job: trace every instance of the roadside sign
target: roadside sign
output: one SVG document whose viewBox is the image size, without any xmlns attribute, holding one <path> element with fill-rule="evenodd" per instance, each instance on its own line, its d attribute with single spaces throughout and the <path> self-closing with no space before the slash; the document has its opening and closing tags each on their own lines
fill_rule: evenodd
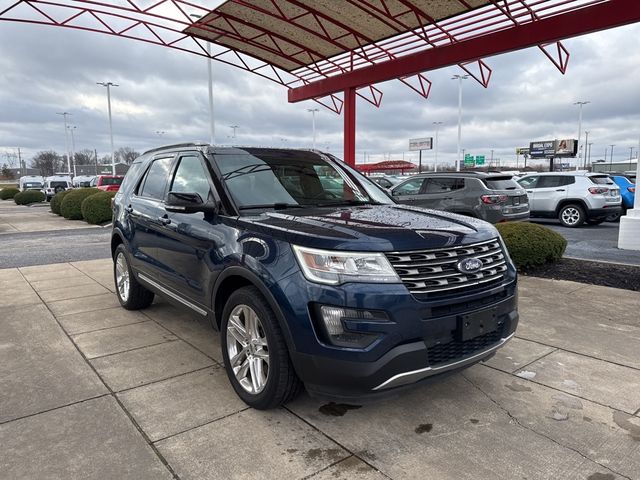
<svg viewBox="0 0 640 480">
<path fill-rule="evenodd" d="M 530 149 L 525 147 L 519 147 L 521 148 L 516 148 L 516 155 L 529 155 L 530 153 Z"/>
<path fill-rule="evenodd" d="M 478 165 L 484 165 L 485 163 L 485 156 L 483 155 L 479 155 L 475 157 L 475 164 Z"/>
<path fill-rule="evenodd" d="M 409 150 L 412 151 L 427 150 L 431 150 L 433 142 L 432 141 L 432 137 L 424 137 L 426 138 L 409 139 Z"/>
<path fill-rule="evenodd" d="M 465 154 L 464 161 L 464 165 L 467 166 L 474 166 L 475 162 L 474 163 L 474 158 L 473 156 L 469 154 Z"/>
</svg>

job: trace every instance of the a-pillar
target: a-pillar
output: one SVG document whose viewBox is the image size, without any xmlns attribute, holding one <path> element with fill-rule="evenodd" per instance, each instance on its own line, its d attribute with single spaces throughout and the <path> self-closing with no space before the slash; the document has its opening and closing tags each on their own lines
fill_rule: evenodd
<svg viewBox="0 0 640 480">
<path fill-rule="evenodd" d="M 344 162 L 351 166 L 355 166 L 356 154 L 356 149 L 355 145 L 356 137 L 356 88 L 349 88 L 344 91 L 344 102 L 343 106 L 344 110 Z"/>
</svg>

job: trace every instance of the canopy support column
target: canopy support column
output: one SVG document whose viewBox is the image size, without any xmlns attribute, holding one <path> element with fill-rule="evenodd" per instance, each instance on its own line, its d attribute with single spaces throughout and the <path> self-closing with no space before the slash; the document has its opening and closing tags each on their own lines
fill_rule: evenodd
<svg viewBox="0 0 640 480">
<path fill-rule="evenodd" d="M 356 136 L 356 89 L 353 87 L 344 90 L 344 133 L 344 162 L 355 168 L 356 154 L 355 142 Z"/>
</svg>

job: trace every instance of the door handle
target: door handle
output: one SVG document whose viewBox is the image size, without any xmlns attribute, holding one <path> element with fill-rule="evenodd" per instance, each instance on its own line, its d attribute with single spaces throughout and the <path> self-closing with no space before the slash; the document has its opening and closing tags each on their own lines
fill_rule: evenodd
<svg viewBox="0 0 640 480">
<path fill-rule="evenodd" d="M 557 189 L 556 192 L 563 192 L 566 190 L 564 189 Z"/>
<path fill-rule="evenodd" d="M 526 190 L 527 193 L 533 193 L 533 190 Z"/>
<path fill-rule="evenodd" d="M 171 219 L 166 216 L 161 216 L 163 217 L 159 217 L 158 220 L 162 225 L 168 225 L 171 223 Z"/>
</svg>

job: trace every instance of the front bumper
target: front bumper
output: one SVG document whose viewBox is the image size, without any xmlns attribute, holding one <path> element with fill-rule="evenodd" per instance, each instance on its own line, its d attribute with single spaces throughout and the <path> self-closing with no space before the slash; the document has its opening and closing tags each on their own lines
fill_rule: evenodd
<svg viewBox="0 0 640 480">
<path fill-rule="evenodd" d="M 518 321 L 516 284 L 513 279 L 506 283 L 473 295 L 460 296 L 449 300 L 450 306 L 442 301 L 432 304 L 416 301 L 407 291 L 404 305 L 397 300 L 385 305 L 385 309 L 395 321 L 384 336 L 384 340 L 370 349 L 361 351 L 318 345 L 310 351 L 292 351 L 291 356 L 295 369 L 310 394 L 337 399 L 363 399 L 391 394 L 404 387 L 434 379 L 460 370 L 490 357 L 514 335 Z M 460 316 L 483 312 L 488 310 L 494 311 L 499 326 L 496 330 L 465 341 L 459 340 Z M 381 296 L 376 296 L 377 306 L 387 300 Z"/>
</svg>

